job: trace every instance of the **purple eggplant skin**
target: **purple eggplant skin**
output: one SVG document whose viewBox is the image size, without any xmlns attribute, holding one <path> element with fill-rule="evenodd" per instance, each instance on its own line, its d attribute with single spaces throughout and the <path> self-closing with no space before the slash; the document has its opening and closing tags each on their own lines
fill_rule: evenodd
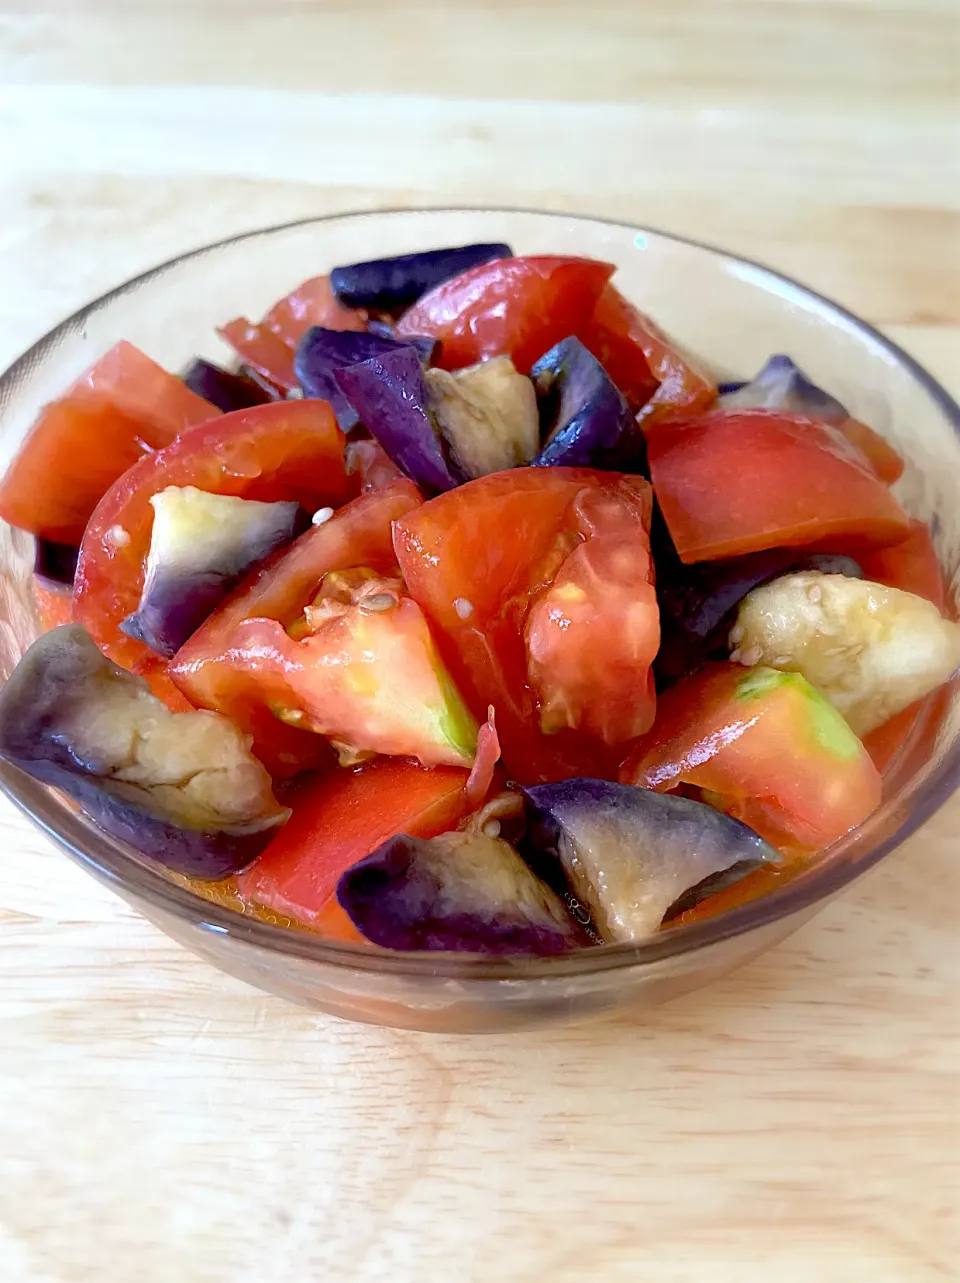
<svg viewBox="0 0 960 1283">
<path fill-rule="evenodd" d="M 454 488 L 463 480 L 453 468 L 428 410 L 429 396 L 422 367 L 415 348 L 409 345 L 398 345 L 381 355 L 335 371 L 335 379 L 365 427 L 395 463 L 429 496 Z"/>
<path fill-rule="evenodd" d="M 553 892 L 539 882 L 508 842 L 482 834 L 448 833 L 432 839 L 395 836 L 340 877 L 337 898 L 358 930 L 376 945 L 398 950 L 449 950 L 491 955 L 521 954 L 551 956 L 569 951 L 580 943 L 580 930 Z"/>
<path fill-rule="evenodd" d="M 182 380 L 190 390 L 226 413 L 267 403 L 273 399 L 264 388 L 243 375 L 235 374 L 201 358 L 197 358 L 183 375 Z"/>
<path fill-rule="evenodd" d="M 756 587 L 784 575 L 806 569 L 861 578 L 862 570 L 854 559 L 840 554 L 812 553 L 800 548 L 777 548 L 715 562 L 686 565 L 680 560 L 656 502 L 651 525 L 651 549 L 654 561 L 661 628 L 661 644 L 653 666 L 658 691 L 663 691 L 713 657 L 726 657 L 728 632 L 741 600 Z"/>
<path fill-rule="evenodd" d="M 503 243 L 483 243 L 454 248 L 417 252 L 336 267 L 330 272 L 330 285 L 335 296 L 345 305 L 387 313 L 399 313 L 413 304 L 425 293 L 441 283 L 484 263 L 514 256 L 510 246 Z"/>
<path fill-rule="evenodd" d="M 828 422 L 842 422 L 850 417 L 848 410 L 841 403 L 810 380 L 788 355 L 778 354 L 772 356 L 754 378 L 748 383 L 721 384 L 718 408 L 770 408 L 800 414 Z"/>
<path fill-rule="evenodd" d="M 372 318 L 367 322 L 367 331 L 380 337 L 402 342 L 413 345 L 417 350 L 423 365 L 426 369 L 438 362 L 442 346 L 440 340 L 427 335 L 414 335 L 405 337 L 401 340 L 397 340 L 394 326 L 387 320 Z"/>
<path fill-rule="evenodd" d="M 393 338 L 369 332 L 339 331 L 316 326 L 307 330 L 298 344 L 294 364 L 296 376 L 305 397 L 324 400 L 331 404 L 341 430 L 348 433 L 359 421 L 359 416 L 336 380 L 335 371 L 393 351 L 403 345 Z"/>
<path fill-rule="evenodd" d="M 68 794 L 100 828 L 177 872 L 203 879 L 221 879 L 245 867 L 264 849 L 288 815 L 273 799 L 267 813 L 231 827 L 189 827 L 176 822 L 162 793 L 109 776 L 110 764 L 104 761 L 102 746 L 95 747 L 96 732 L 90 730 L 106 717 L 140 716 L 175 719 L 150 693 L 144 682 L 105 658 L 83 628 L 69 624 L 41 636 L 26 653 L 0 693 L 0 756 L 31 776 Z M 105 695 L 110 696 L 110 712 L 105 708 Z M 197 715 L 188 713 L 175 716 L 189 719 Z"/>
<path fill-rule="evenodd" d="M 560 866 L 577 901 L 585 905 L 604 943 L 634 943 L 655 935 L 663 921 L 765 865 L 779 865 L 782 857 L 748 826 L 704 804 L 683 797 L 596 779 L 572 779 L 524 790 L 530 844 Z"/>
<path fill-rule="evenodd" d="M 38 537 L 36 541 L 34 571 L 35 575 L 48 587 L 56 591 L 73 587 L 79 550 L 76 546 L 54 542 Z"/>
<path fill-rule="evenodd" d="M 122 622 L 121 630 L 165 658 L 172 657 L 238 583 L 263 560 L 310 527 L 310 515 L 293 502 L 265 504 L 201 492 L 189 487 L 182 489 L 172 487 L 151 499 L 155 512 L 153 531 L 139 608 Z M 207 534 L 211 522 L 198 524 L 210 508 L 223 510 L 218 539 Z M 245 519 L 228 524 L 227 517 L 239 512 Z M 177 504 L 172 510 L 164 504 L 172 492 Z"/>
<path fill-rule="evenodd" d="M 622 441 L 637 436 L 634 419 L 625 399 L 598 361 L 577 338 L 571 336 L 558 343 L 536 362 L 530 372 L 540 400 L 541 422 L 547 437 L 532 466 L 621 467 L 622 461 L 617 451 Z"/>
</svg>

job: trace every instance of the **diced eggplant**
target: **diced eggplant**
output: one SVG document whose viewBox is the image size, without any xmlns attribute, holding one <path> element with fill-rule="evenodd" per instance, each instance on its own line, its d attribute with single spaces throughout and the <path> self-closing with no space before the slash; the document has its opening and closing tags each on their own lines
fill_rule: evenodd
<svg viewBox="0 0 960 1283">
<path fill-rule="evenodd" d="M 226 877 L 253 861 L 289 814 L 275 799 L 269 774 L 249 752 L 249 742 L 230 721 L 214 713 L 200 711 L 175 714 L 151 694 L 145 682 L 107 660 L 82 628 L 70 624 L 47 633 L 32 645 L 0 693 L 0 755 L 37 779 L 63 790 L 103 829 L 174 870 L 207 880 Z"/>
<path fill-rule="evenodd" d="M 771 357 L 755 377 L 748 383 L 722 385 L 717 405 L 725 409 L 756 408 L 778 409 L 805 415 L 829 422 L 842 422 L 849 418 L 848 410 L 836 399 L 813 383 L 787 355 L 778 354 Z"/>
<path fill-rule="evenodd" d="M 450 490 L 462 480 L 452 465 L 429 411 L 429 395 L 422 366 L 415 349 L 408 345 L 399 345 L 383 354 L 335 371 L 335 377 L 344 394 L 371 435 L 379 441 L 390 458 L 428 494 Z"/>
<path fill-rule="evenodd" d="M 530 841 L 536 849 L 558 861 L 575 897 L 586 906 L 601 937 L 607 943 L 638 942 L 656 933 L 665 918 L 691 906 L 766 864 L 778 864 L 782 857 L 749 827 L 701 803 L 685 798 L 600 780 L 572 779 L 525 790 Z"/>
<path fill-rule="evenodd" d="M 540 426 L 536 395 L 530 379 L 518 373 L 509 357 L 500 356 L 453 373 L 437 369 L 427 371 L 425 376 L 429 397 L 429 407 L 441 436 L 447 443 L 452 461 L 461 475 L 470 479 L 528 464 L 533 460 L 539 448 Z"/>
<path fill-rule="evenodd" d="M 512 249 L 504 243 L 483 243 L 454 248 L 411 253 L 337 267 L 330 272 L 330 282 L 334 295 L 347 306 L 395 314 L 410 306 L 430 289 L 481 264 L 498 259 L 512 257 Z"/>
<path fill-rule="evenodd" d="M 801 549 L 773 549 L 715 562 L 686 565 L 680 560 L 656 505 L 651 530 L 651 545 L 655 564 L 658 602 L 660 607 L 661 645 L 653 666 L 658 689 L 664 690 L 713 656 L 725 656 L 728 632 L 739 604 L 754 588 L 779 576 L 803 569 L 859 578 L 862 572 L 856 561 L 843 555 L 809 553 Z"/>
<path fill-rule="evenodd" d="M 369 333 L 380 337 L 406 343 L 415 347 L 425 368 L 435 364 L 439 358 L 441 347 L 440 341 L 432 336 L 424 335 L 410 335 L 398 341 L 394 326 L 386 320 L 371 318 L 366 325 Z"/>
<path fill-rule="evenodd" d="M 208 361 L 197 358 L 183 376 L 183 381 L 190 390 L 219 408 L 225 413 L 266 403 L 274 399 L 260 384 L 242 374 L 231 373 Z"/>
<path fill-rule="evenodd" d="M 627 403 L 600 363 L 576 337 L 569 337 L 557 344 L 536 362 L 529 372 L 541 401 L 541 421 L 544 425 L 545 443 L 534 462 L 535 466 L 621 466 L 622 458 L 617 452 L 622 443 L 633 441 L 637 455 L 635 471 L 646 470 L 641 436 Z"/>
<path fill-rule="evenodd" d="M 451 832 L 426 840 L 402 835 L 391 839 L 340 877 L 336 895 L 357 929 L 376 945 L 399 950 L 452 950 L 495 955 L 516 954 L 556 955 L 577 946 L 580 934 L 558 897 L 536 878 L 513 848 L 505 840 L 478 832 Z"/>
<path fill-rule="evenodd" d="M 315 326 L 306 331 L 297 348 L 294 364 L 295 372 L 305 397 L 327 400 L 334 410 L 340 427 L 345 433 L 355 426 L 359 420 L 358 414 L 347 398 L 335 376 L 336 371 L 394 351 L 403 345 L 394 339 L 369 332 L 341 331 Z"/>
<path fill-rule="evenodd" d="M 58 543 L 41 538 L 36 539 L 34 571 L 37 577 L 49 587 L 55 590 L 73 586 L 79 552 L 79 548 L 73 545 Z"/>
<path fill-rule="evenodd" d="M 161 656 L 172 657 L 246 572 L 309 526 L 309 516 L 294 502 L 265 503 L 204 492 L 193 487 L 169 487 L 150 498 L 155 514 L 142 594 L 138 609 L 121 624 L 124 632 L 141 641 Z"/>
<path fill-rule="evenodd" d="M 731 660 L 801 674 L 833 704 L 860 738 L 948 680 L 960 666 L 960 624 L 942 618 L 935 605 L 922 597 L 891 587 L 834 574 L 810 572 L 786 575 L 751 591 L 742 601 L 734 628 L 730 631 Z"/>
</svg>

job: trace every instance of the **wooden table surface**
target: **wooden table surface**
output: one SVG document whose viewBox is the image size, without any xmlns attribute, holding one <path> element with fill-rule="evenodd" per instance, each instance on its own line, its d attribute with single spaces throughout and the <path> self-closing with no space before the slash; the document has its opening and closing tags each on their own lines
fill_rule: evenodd
<svg viewBox="0 0 960 1283">
<path fill-rule="evenodd" d="M 782 946 L 719 985 L 639 1018 L 509 1037 L 445 1038 L 360 1027 L 313 1015 L 248 988 L 190 956 L 84 875 L 4 803 L 0 819 L 0 1273 L 5 1283 L 304 1283 L 331 1278 L 400 1283 L 622 1283 L 914 1283 L 958 1277 L 960 804 L 947 807 L 915 840 Z M 424 1 L 412 6 L 373 0 L 0 0 L 0 356 L 4 363 L 74 307 L 154 262 L 231 232 L 323 211 L 410 203 L 511 203 L 616 215 L 712 241 L 784 269 L 868 317 L 960 392 L 960 150 L 957 131 L 960 10 L 955 0 Z"/>
</svg>

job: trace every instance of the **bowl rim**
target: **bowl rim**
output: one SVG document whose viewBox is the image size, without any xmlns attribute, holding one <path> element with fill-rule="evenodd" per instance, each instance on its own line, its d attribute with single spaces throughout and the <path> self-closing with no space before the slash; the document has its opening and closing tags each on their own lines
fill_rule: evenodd
<svg viewBox="0 0 960 1283">
<path fill-rule="evenodd" d="M 0 788 L 15 805 L 82 866 L 125 898 L 127 894 L 203 933 L 228 937 L 265 952 L 354 971 L 465 982 L 561 979 L 644 966 L 695 953 L 740 936 L 810 912 L 879 863 L 924 824 L 960 785 L 960 738 L 911 795 L 909 813 L 865 851 L 858 853 L 857 830 L 826 851 L 817 862 L 782 886 L 707 920 L 673 927 L 642 943 L 606 945 L 552 958 L 494 957 L 437 952 L 401 953 L 331 941 L 309 931 L 275 925 L 219 905 L 178 884 L 66 807 L 56 794 L 7 762 L 0 763 Z M 750 270 L 767 283 L 787 290 L 837 317 L 879 347 L 925 391 L 960 438 L 960 406 L 941 384 L 899 345 L 840 304 L 767 265 L 694 238 L 613 218 L 520 206 L 445 205 L 440 204 L 339 211 L 248 230 L 179 254 L 125 281 L 80 308 L 42 336 L 0 375 L 0 411 L 5 404 L 4 392 L 40 363 L 62 335 L 81 327 L 88 316 L 186 262 L 242 242 L 331 223 L 416 214 L 460 214 L 525 215 L 604 226 L 701 250 Z"/>
</svg>

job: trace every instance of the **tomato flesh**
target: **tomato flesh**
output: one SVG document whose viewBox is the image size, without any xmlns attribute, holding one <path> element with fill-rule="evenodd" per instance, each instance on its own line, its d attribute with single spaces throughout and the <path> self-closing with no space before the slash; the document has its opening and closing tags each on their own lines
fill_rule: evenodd
<svg viewBox="0 0 960 1283">
<path fill-rule="evenodd" d="M 441 647 L 456 682 L 480 720 L 493 704 L 507 772 L 525 783 L 583 775 L 612 775 L 617 759 L 602 740 L 570 730 L 571 722 L 543 730 L 539 693 L 529 684 L 526 628 L 532 602 L 551 585 L 572 551 L 611 530 L 624 541 L 624 513 L 630 517 L 629 541 L 648 558 L 649 488 L 642 479 L 584 469 L 528 468 L 486 476 L 431 500 L 395 524 L 395 548 L 408 590 L 440 631 Z M 544 675 L 581 712 L 595 698 L 598 708 L 609 708 L 602 602 L 605 580 L 591 581 L 587 613 L 595 611 L 595 623 L 582 619 L 570 637 L 569 663 L 557 644 L 550 653 L 557 659 L 556 673 Z M 646 677 L 633 673 L 637 700 L 646 699 Z"/>
<path fill-rule="evenodd" d="M 837 428 L 814 419 L 762 409 L 734 411 L 715 410 L 702 415 L 653 424 L 646 430 L 651 478 L 668 528 L 682 560 L 688 564 L 777 547 L 844 542 L 857 547 L 897 543 L 910 533 L 910 519 L 861 454 Z"/>
<path fill-rule="evenodd" d="M 622 764 L 621 781 L 665 792 L 687 783 L 709 792 L 721 808 L 752 827 L 786 855 L 811 854 L 829 845 L 861 822 L 880 804 L 881 778 L 863 746 L 824 698 L 797 674 L 745 668 L 730 663 L 710 663 L 661 696 L 653 731 Z"/>
<path fill-rule="evenodd" d="M 334 296 L 326 276 L 309 279 L 275 304 L 259 324 L 242 317 L 227 322 L 217 331 L 233 348 L 244 362 L 286 394 L 298 386 L 294 368 L 294 355 L 300 339 L 311 326 L 322 326 L 329 329 L 363 331 L 366 327 L 366 313 L 345 307 Z"/>
<path fill-rule="evenodd" d="M 309 510 L 342 503 L 350 491 L 343 461 L 344 439 L 327 403 L 307 400 L 264 405 L 228 414 L 183 433 L 171 446 L 141 460 L 120 479 L 103 498 L 92 517 L 82 541 L 76 579 L 77 619 L 86 627 L 100 648 L 117 662 L 130 668 L 151 653 L 143 644 L 121 633 L 120 624 L 139 604 L 153 521 L 151 497 L 167 486 L 193 486 L 209 492 L 265 501 L 294 500 Z"/>
<path fill-rule="evenodd" d="M 272 653 L 258 657 L 242 644 L 244 621 L 277 621 L 285 628 L 295 623 L 315 593 L 322 577 L 330 571 L 364 565 L 383 575 L 397 572 L 392 543 L 392 523 L 414 509 L 421 501 L 413 482 L 403 481 L 363 496 L 346 505 L 327 522 L 306 532 L 278 557 L 243 583 L 185 644 L 170 663 L 170 677 L 194 705 L 227 714 L 254 737 L 254 751 L 275 775 L 292 774 L 317 760 L 331 762 L 333 756 L 319 736 L 279 721 L 270 708 L 289 708 L 292 696 Z"/>
<path fill-rule="evenodd" d="M 866 424 L 848 417 L 837 425 L 850 443 L 864 454 L 877 476 L 887 485 L 892 485 L 902 474 L 905 466 L 902 457 L 885 439 Z"/>
<path fill-rule="evenodd" d="M 40 577 L 35 575 L 33 579 L 33 595 L 36 611 L 43 631 L 49 631 L 57 627 L 73 622 L 74 618 L 73 590 L 68 586 L 54 587 Z"/>
<path fill-rule="evenodd" d="M 401 317 L 395 329 L 399 336 L 429 335 L 441 341 L 440 366 L 453 371 L 496 355 L 510 356 L 519 372 L 526 374 L 534 362 L 558 341 L 581 330 L 592 313 L 600 293 L 615 267 L 592 260 L 554 256 L 533 256 L 496 260 L 479 266 L 445 282 L 428 292 Z"/>
<path fill-rule="evenodd" d="M 354 771 L 336 770 L 323 777 L 298 784 L 284 799 L 294 814 L 254 864 L 237 878 L 238 891 L 243 898 L 292 917 L 331 937 L 353 941 L 361 939 L 336 900 L 336 887 L 342 873 L 399 832 L 418 837 L 430 837 L 455 827 L 471 808 L 464 792 L 468 772 L 447 766 L 426 770 L 403 759 L 384 758 Z"/>
<path fill-rule="evenodd" d="M 180 432 L 221 415 L 220 409 L 201 398 L 130 343 L 119 342 L 97 362 L 62 397 L 44 408 L 0 483 L 0 515 L 7 523 L 56 542 L 78 544 L 94 508 L 113 483 L 145 454 L 169 445 Z"/>
<path fill-rule="evenodd" d="M 867 550 L 860 558 L 861 568 L 866 579 L 921 596 L 932 602 L 944 614 L 946 607 L 946 592 L 944 575 L 926 523 L 913 519 L 906 539 L 888 547 Z"/>
<path fill-rule="evenodd" d="M 607 284 L 600 296 L 595 310 L 580 338 L 604 366 L 611 378 L 640 417 L 644 426 L 677 410 L 695 412 L 707 409 L 717 398 L 716 382 L 690 358 L 681 355 L 652 321 L 641 313 L 611 284 Z"/>
</svg>

